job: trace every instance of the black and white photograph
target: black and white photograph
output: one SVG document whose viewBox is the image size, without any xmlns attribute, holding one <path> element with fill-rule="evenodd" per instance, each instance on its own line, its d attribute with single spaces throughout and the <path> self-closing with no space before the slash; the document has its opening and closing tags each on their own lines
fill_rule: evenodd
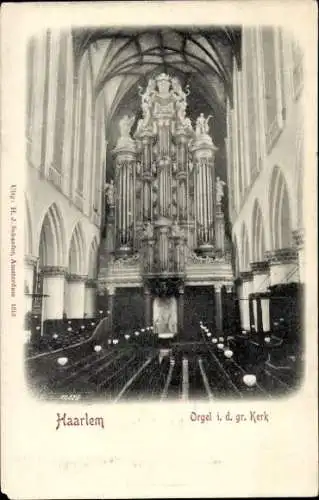
<svg viewBox="0 0 319 500">
<path fill-rule="evenodd" d="M 304 284 L 303 161 L 303 52 L 292 33 L 277 27 L 222 26 L 211 27 L 115 28 L 108 26 L 44 32 L 29 39 L 27 58 L 28 81 L 26 126 L 27 164 L 25 247 L 25 278 L 26 314 L 25 331 L 26 375 L 34 392 L 48 398 L 164 401 L 168 399 L 271 398 L 291 394 L 302 382 L 303 351 L 302 302 Z"/>
<path fill-rule="evenodd" d="M 312 1 L 218 1 L 27 3 L 4 5 L 1 15 L 1 242 L 1 489 L 14 500 L 92 498 L 253 498 L 314 496 L 318 488 L 318 424 L 317 163 L 317 57 L 317 29 Z"/>
</svg>

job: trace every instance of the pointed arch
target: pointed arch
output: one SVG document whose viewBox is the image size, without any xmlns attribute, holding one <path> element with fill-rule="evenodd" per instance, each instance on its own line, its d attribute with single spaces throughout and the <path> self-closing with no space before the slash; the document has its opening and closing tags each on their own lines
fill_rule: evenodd
<svg viewBox="0 0 319 500">
<path fill-rule="evenodd" d="M 272 249 L 286 248 L 292 245 L 291 207 L 287 183 L 281 169 L 277 166 L 275 166 L 271 177 L 269 193 L 269 203 L 270 211 L 269 215 L 270 219 L 270 226 L 272 242 Z"/>
<path fill-rule="evenodd" d="M 45 213 L 41 227 L 39 243 L 39 255 L 41 267 L 46 266 L 64 266 L 65 250 L 65 234 L 63 217 L 57 205 L 54 202 Z"/>
<path fill-rule="evenodd" d="M 251 260 L 250 249 L 248 233 L 247 227 L 245 223 L 243 223 L 241 233 L 241 271 L 244 271 L 249 269 Z"/>
<path fill-rule="evenodd" d="M 265 252 L 265 238 L 264 221 L 262 213 L 259 202 L 256 198 L 254 203 L 252 215 L 252 260 L 256 262 L 259 261 L 263 261 Z"/>
<path fill-rule="evenodd" d="M 82 275 L 86 275 L 86 249 L 85 240 L 81 223 L 79 221 L 75 226 L 73 230 L 70 242 L 69 250 L 68 255 L 68 272 L 72 274 Z"/>
<path fill-rule="evenodd" d="M 92 241 L 90 246 L 88 260 L 88 278 L 91 279 L 95 279 L 97 278 L 98 270 L 98 240 L 96 236 L 95 236 Z"/>
</svg>

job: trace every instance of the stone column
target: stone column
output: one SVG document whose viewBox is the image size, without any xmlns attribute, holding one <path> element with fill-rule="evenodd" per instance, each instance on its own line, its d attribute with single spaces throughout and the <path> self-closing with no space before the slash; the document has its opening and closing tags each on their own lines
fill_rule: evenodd
<svg viewBox="0 0 319 500">
<path fill-rule="evenodd" d="M 43 298 L 43 320 L 50 319 L 62 319 L 64 310 L 64 296 L 65 280 L 66 268 L 59 266 L 45 266 L 41 271 L 43 274 L 43 294 L 48 296 Z"/>
<path fill-rule="evenodd" d="M 25 270 L 24 279 L 24 297 L 25 315 L 28 315 L 32 312 L 32 306 L 34 286 L 34 279 L 37 267 L 38 258 L 33 256 L 27 255 L 24 261 L 24 272 Z M 31 326 L 30 322 L 27 318 L 27 316 L 24 316 L 26 320 L 24 324 L 25 336 L 23 341 L 28 342 L 31 340 Z"/>
<path fill-rule="evenodd" d="M 241 325 L 242 329 L 250 331 L 250 319 L 249 300 L 249 296 L 252 291 L 252 285 L 253 287 L 252 279 L 253 281 L 253 276 L 251 271 L 245 271 L 240 274 L 241 282 L 241 296 L 239 297 L 240 301 L 240 305 Z"/>
<path fill-rule="evenodd" d="M 254 311 L 255 314 L 254 321 L 257 331 L 265 332 L 269 332 L 270 328 L 269 303 L 268 291 L 269 281 L 269 264 L 267 261 L 251 262 L 251 266 L 253 274 L 253 292 L 255 296 L 255 303 L 256 303 Z"/>
<path fill-rule="evenodd" d="M 144 285 L 144 294 L 145 314 L 145 326 L 150 326 L 153 324 L 152 311 L 152 298 L 151 291 L 148 285 Z"/>
<path fill-rule="evenodd" d="M 286 284 L 294 282 L 299 282 L 298 255 L 298 251 L 294 248 L 285 248 L 283 249 L 279 249 L 272 251 L 266 252 L 266 258 L 269 262 L 270 276 L 270 286 L 282 284 Z"/>
<path fill-rule="evenodd" d="M 68 318 L 84 318 L 85 289 L 85 282 L 88 277 L 84 276 L 73 274 L 67 274 L 67 288 L 65 310 Z"/>
<path fill-rule="evenodd" d="M 89 318 L 95 316 L 96 312 L 96 303 L 97 285 L 96 280 L 92 279 L 88 279 L 85 283 L 85 291 L 84 312 L 85 316 Z"/>
<path fill-rule="evenodd" d="M 299 273 L 299 277 L 300 283 L 304 283 L 305 281 L 304 264 L 304 231 L 303 229 L 300 229 L 293 231 L 293 237 L 295 245 L 296 248 L 298 253 Z"/>
<path fill-rule="evenodd" d="M 225 287 L 226 295 L 223 311 L 224 318 L 223 322 L 224 330 L 225 328 L 227 332 L 233 331 L 235 314 L 234 306 L 233 293 L 233 283 L 225 283 Z"/>
<path fill-rule="evenodd" d="M 108 322 L 110 332 L 113 333 L 113 318 L 114 308 L 114 304 L 116 289 L 113 285 L 108 285 L 107 288 L 108 308 L 108 312 L 109 324 Z"/>
<path fill-rule="evenodd" d="M 257 297 L 256 300 L 256 313 L 255 324 L 257 333 L 262 333 L 264 332 L 263 325 L 263 319 L 261 297 Z"/>
<path fill-rule="evenodd" d="M 178 305 L 178 333 L 180 337 L 180 339 L 184 332 L 184 285 L 179 286 Z"/>
<path fill-rule="evenodd" d="M 216 284 L 214 285 L 215 295 L 215 322 L 216 328 L 219 333 L 222 333 L 223 329 L 223 314 L 222 293 L 222 285 L 220 284 Z"/>
</svg>

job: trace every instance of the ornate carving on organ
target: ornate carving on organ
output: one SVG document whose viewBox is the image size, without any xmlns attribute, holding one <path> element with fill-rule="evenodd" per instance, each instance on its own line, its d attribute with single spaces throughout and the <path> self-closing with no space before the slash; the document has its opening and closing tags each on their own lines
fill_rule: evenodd
<svg viewBox="0 0 319 500">
<path fill-rule="evenodd" d="M 197 120 L 194 131 L 190 118 L 186 116 L 187 98 L 190 92 L 188 87 L 183 90 L 178 79 L 163 73 L 155 78 L 150 79 L 144 91 L 139 87 L 143 117 L 138 121 L 134 139 L 129 134 L 135 118 L 126 116 L 120 122 L 120 136 L 114 151 L 116 167 L 116 215 L 117 245 L 120 256 L 136 251 L 143 253 L 144 272 L 150 274 L 179 274 L 184 272 L 187 247 L 205 255 L 213 255 L 215 242 L 216 204 L 214 164 L 215 147 L 209 133 L 209 122 L 211 116 L 206 117 L 201 113 Z"/>
</svg>

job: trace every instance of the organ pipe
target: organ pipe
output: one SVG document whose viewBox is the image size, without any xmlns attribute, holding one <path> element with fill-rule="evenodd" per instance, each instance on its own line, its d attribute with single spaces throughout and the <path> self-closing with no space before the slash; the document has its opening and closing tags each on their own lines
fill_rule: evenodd
<svg viewBox="0 0 319 500">
<path fill-rule="evenodd" d="M 209 134 L 208 119 L 202 114 L 198 117 L 194 128 L 186 113 L 187 104 L 186 99 L 188 94 L 182 88 L 177 78 L 172 78 L 164 73 L 154 79 L 150 79 L 146 88 L 139 91 L 143 116 L 138 122 L 133 140 L 130 130 L 136 118 L 124 116 L 119 123 L 121 134 L 114 151 L 117 169 L 116 187 L 118 194 L 116 213 L 116 221 L 119 237 L 118 246 L 123 247 L 131 247 L 138 250 L 141 242 L 145 251 L 144 255 L 149 271 L 157 269 L 157 272 L 182 272 L 185 259 L 185 241 L 192 249 L 213 246 L 215 210 L 214 197 L 214 158 L 216 149 Z M 141 230 L 144 235 L 141 240 Z"/>
</svg>

